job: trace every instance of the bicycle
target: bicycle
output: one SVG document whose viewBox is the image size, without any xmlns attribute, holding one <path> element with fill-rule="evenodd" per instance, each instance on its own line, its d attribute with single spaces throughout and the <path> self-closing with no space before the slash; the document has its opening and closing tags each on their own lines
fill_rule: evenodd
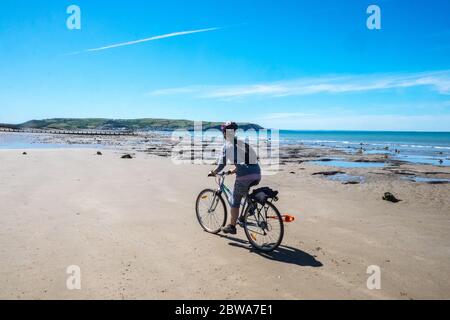
<svg viewBox="0 0 450 320">
<path fill-rule="evenodd" d="M 247 238 L 252 246 L 259 250 L 267 252 L 273 251 L 281 244 L 284 234 L 284 225 L 283 221 L 291 222 L 295 219 L 289 215 L 282 216 L 279 211 L 272 202 L 278 200 L 276 190 L 274 194 L 270 194 L 264 199 L 258 199 L 254 193 L 247 193 L 242 202 L 238 223 L 244 230 Z M 218 190 L 208 189 L 201 191 L 196 200 L 196 212 L 197 218 L 202 228 L 207 232 L 214 234 L 219 233 L 226 223 L 228 214 L 224 198 L 222 194 L 226 195 L 225 199 L 231 206 L 230 199 L 232 194 L 229 188 L 225 184 L 225 177 L 230 173 L 224 172 L 216 175 L 216 181 L 218 185 Z M 268 188 L 260 188 L 272 190 Z"/>
</svg>

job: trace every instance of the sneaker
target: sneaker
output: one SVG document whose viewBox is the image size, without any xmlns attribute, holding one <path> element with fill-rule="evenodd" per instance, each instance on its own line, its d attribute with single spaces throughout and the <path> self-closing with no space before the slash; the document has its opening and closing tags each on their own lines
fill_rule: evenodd
<svg viewBox="0 0 450 320">
<path fill-rule="evenodd" d="M 226 234 L 236 234 L 237 232 L 236 227 L 230 224 L 228 225 L 227 226 L 222 228 L 221 231 Z"/>
</svg>

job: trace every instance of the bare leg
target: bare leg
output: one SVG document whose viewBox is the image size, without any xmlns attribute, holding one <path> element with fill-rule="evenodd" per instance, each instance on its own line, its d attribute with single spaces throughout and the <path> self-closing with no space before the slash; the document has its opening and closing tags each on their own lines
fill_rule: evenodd
<svg viewBox="0 0 450 320">
<path fill-rule="evenodd" d="M 231 208 L 231 215 L 230 224 L 234 226 L 236 226 L 238 217 L 239 215 L 239 208 Z"/>
</svg>

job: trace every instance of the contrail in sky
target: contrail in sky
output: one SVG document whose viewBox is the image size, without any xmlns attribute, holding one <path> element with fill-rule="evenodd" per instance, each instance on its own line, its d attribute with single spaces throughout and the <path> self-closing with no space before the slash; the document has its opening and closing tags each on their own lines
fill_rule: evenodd
<svg viewBox="0 0 450 320">
<path fill-rule="evenodd" d="M 167 38 L 180 36 L 197 33 L 207 32 L 222 29 L 222 27 L 214 27 L 202 29 L 192 30 L 176 32 L 167 34 L 159 35 L 143 39 L 120 43 L 109 45 L 97 48 L 89 49 L 82 51 L 72 53 L 72 55 L 81 53 L 86 52 L 93 52 L 105 50 L 120 47 L 132 45 L 140 43 L 158 40 Z"/>
</svg>

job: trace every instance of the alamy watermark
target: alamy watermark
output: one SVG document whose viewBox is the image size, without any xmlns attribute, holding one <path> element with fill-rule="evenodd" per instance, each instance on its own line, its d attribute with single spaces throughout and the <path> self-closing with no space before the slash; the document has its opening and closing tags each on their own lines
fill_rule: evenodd
<svg viewBox="0 0 450 320">
<path fill-rule="evenodd" d="M 366 273 L 370 275 L 367 280 L 366 284 L 368 289 L 370 290 L 374 290 L 375 289 L 380 290 L 381 288 L 381 269 L 379 266 L 375 265 L 371 265 L 367 267 Z"/>
<path fill-rule="evenodd" d="M 377 5 L 370 5 L 367 9 L 367 14 L 371 15 L 367 18 L 366 25 L 369 30 L 380 30 L 381 28 L 381 10 L 379 6 Z"/>
<path fill-rule="evenodd" d="M 258 130 L 252 129 L 242 130 L 244 129 L 232 130 L 227 130 L 225 136 L 221 130 L 213 128 L 207 129 L 203 128 L 202 122 L 195 122 L 194 127 L 192 131 L 184 130 L 175 130 L 172 134 L 172 139 L 174 143 L 171 153 L 171 158 L 174 164 L 181 164 L 186 163 L 214 165 L 221 159 L 222 149 L 227 141 L 233 144 L 236 136 L 236 148 L 230 148 L 231 154 L 227 151 L 226 158 L 228 164 L 238 163 L 253 164 L 260 164 L 263 175 L 270 175 L 274 174 L 278 171 L 280 162 L 279 149 L 279 130 L 263 129 Z"/>
<path fill-rule="evenodd" d="M 81 30 L 81 10 L 79 6 L 77 5 L 71 5 L 67 7 L 66 12 L 69 16 L 66 21 L 66 25 L 69 30 Z"/>
<path fill-rule="evenodd" d="M 67 267 L 66 272 L 69 276 L 66 281 L 66 285 L 67 289 L 72 290 L 81 290 L 81 269 L 79 266 L 75 265 L 71 265 Z"/>
</svg>

